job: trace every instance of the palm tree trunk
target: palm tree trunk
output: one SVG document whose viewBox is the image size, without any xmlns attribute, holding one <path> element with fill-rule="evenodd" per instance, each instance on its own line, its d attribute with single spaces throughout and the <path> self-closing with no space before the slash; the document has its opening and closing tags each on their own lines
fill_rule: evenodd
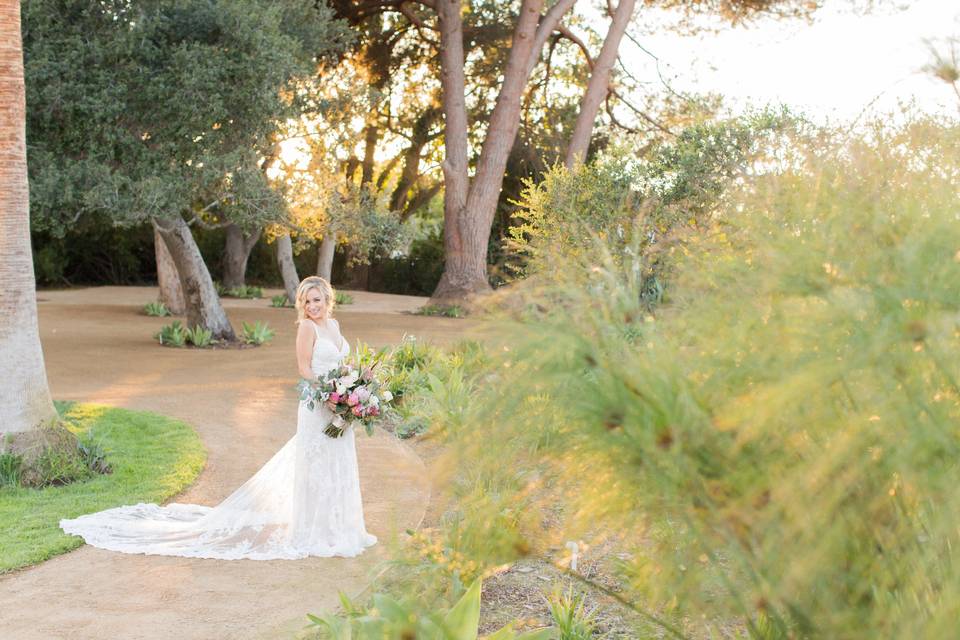
<svg viewBox="0 0 960 640">
<path fill-rule="evenodd" d="M 25 97 L 19 1 L 0 3 L 0 318 L 0 360 L 3 364 L 4 375 L 0 376 L 0 434 L 26 432 L 54 422 L 57 416 L 50 396 L 38 330 L 36 288 L 29 232 L 29 195 L 26 158 Z"/>
</svg>

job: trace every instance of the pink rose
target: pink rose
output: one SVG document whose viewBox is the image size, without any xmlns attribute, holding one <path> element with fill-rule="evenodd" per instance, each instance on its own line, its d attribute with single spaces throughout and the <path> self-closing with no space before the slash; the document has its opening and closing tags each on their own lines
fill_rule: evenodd
<svg viewBox="0 0 960 640">
<path fill-rule="evenodd" d="M 338 393 L 334 392 L 329 395 L 329 400 L 335 404 L 340 402 L 341 398 L 341 397 Z"/>
<path fill-rule="evenodd" d="M 368 414 L 372 416 L 377 416 L 379 415 L 379 411 L 378 407 L 374 406 L 373 406 L 368 409 Z"/>
<path fill-rule="evenodd" d="M 359 403 L 359 399 L 356 393 L 351 393 L 347 398 L 347 404 L 352 407 Z"/>
<path fill-rule="evenodd" d="M 352 412 L 354 416 L 361 417 L 362 413 L 362 409 L 360 406 L 356 405 L 352 407 Z"/>
</svg>

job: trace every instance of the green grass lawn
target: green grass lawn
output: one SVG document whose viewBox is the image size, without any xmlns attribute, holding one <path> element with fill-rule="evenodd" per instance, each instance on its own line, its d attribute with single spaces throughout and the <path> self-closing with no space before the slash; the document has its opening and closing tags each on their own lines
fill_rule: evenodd
<svg viewBox="0 0 960 640">
<path fill-rule="evenodd" d="M 0 489 L 0 574 L 28 566 L 81 546 L 84 542 L 80 537 L 66 535 L 58 527 L 59 520 L 122 505 L 143 502 L 160 502 L 180 492 L 196 478 L 205 463 L 206 453 L 198 436 L 190 426 L 182 422 L 152 413 L 126 410 L 99 405 L 57 403 L 67 427 L 79 436 L 90 432 L 94 440 L 100 442 L 113 473 L 68 485 L 33 489 L 7 487 Z"/>
</svg>

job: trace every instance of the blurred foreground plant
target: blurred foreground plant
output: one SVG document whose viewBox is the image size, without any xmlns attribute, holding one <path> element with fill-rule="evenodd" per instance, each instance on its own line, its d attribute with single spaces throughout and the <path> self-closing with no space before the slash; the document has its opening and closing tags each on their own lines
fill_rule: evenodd
<svg viewBox="0 0 960 640">
<path fill-rule="evenodd" d="M 415 606 L 383 594 L 373 594 L 370 608 L 358 607 L 341 593 L 341 603 L 346 615 L 308 616 L 313 626 L 325 631 L 327 636 L 335 640 L 367 639 L 371 640 L 417 638 L 428 640 L 477 640 L 481 600 L 481 580 L 477 579 L 448 612 L 420 611 Z M 489 640 L 547 640 L 552 634 L 550 629 L 518 634 L 508 625 L 485 638 Z"/>
<path fill-rule="evenodd" d="M 895 132 L 878 129 L 848 144 L 803 149 L 790 161 L 733 186 L 703 230 L 675 247 L 673 293 L 654 318 L 637 292 L 629 245 L 616 250 L 602 237 L 583 244 L 581 259 L 554 262 L 550 282 L 530 283 L 528 302 L 542 301 L 534 322 L 500 323 L 500 348 L 449 431 L 448 487 L 456 500 L 458 549 L 486 567 L 529 553 L 548 555 L 566 539 L 611 537 L 622 550 L 620 597 L 674 636 L 705 637 L 738 634 L 754 638 L 949 637 L 960 609 L 958 561 L 960 370 L 960 131 L 940 123 L 920 122 Z"/>
</svg>

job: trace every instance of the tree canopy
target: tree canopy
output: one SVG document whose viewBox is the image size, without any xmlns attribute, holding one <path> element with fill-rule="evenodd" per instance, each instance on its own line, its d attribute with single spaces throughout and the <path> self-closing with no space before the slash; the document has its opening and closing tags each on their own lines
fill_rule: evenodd
<svg viewBox="0 0 960 640">
<path fill-rule="evenodd" d="M 154 218 L 215 212 L 241 222 L 274 218 L 282 213 L 280 199 L 259 168 L 279 124 L 306 108 L 301 80 L 315 74 L 319 60 L 340 51 L 349 36 L 324 5 L 293 0 L 210 2 L 194 0 L 153 0 L 92 3 L 70 0 L 28 0 L 23 6 L 31 196 L 36 225 L 58 231 L 85 214 L 102 214 L 123 225 Z"/>
</svg>

